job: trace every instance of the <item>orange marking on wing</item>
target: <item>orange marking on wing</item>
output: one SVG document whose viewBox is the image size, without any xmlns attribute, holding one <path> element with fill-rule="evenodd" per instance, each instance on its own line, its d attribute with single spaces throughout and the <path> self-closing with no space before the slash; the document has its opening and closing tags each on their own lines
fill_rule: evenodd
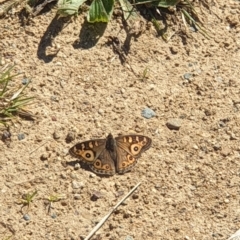
<svg viewBox="0 0 240 240">
<path fill-rule="evenodd" d="M 93 148 L 93 142 L 89 142 L 89 147 L 92 148 Z"/>
<path fill-rule="evenodd" d="M 81 145 L 82 150 L 86 149 L 85 148 L 85 144 L 83 142 Z"/>
</svg>

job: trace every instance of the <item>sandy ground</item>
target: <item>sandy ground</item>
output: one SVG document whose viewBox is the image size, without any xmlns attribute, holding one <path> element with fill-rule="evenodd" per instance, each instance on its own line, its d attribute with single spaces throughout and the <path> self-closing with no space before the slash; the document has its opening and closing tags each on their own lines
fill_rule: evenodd
<svg viewBox="0 0 240 240">
<path fill-rule="evenodd" d="M 92 239 L 129 239 L 138 240 L 142 239 L 225 240 L 240 228 L 240 148 L 239 144 L 240 130 L 240 1 L 208 1 L 211 11 L 203 6 L 205 25 L 212 35 L 212 39 L 207 39 L 199 33 L 188 30 L 187 34 L 177 32 L 167 43 L 157 37 L 152 25 L 138 38 L 131 40 L 126 62 L 122 64 L 118 54 L 108 42 L 110 37 L 117 37 L 122 43 L 127 37 L 120 20 L 116 17 L 106 26 L 100 24 L 96 27 L 86 24 L 83 14 L 71 22 L 54 20 L 56 8 L 38 16 L 24 25 L 15 14 L 0 20 L 0 54 L 4 63 L 16 63 L 15 71 L 23 72 L 23 76 L 33 80 L 27 94 L 37 97 L 30 108 L 36 116 L 36 121 L 17 121 L 11 128 L 12 137 L 9 145 L 1 141 L 0 164 L 0 239 L 83 239 L 110 209 L 138 182 L 142 183 L 136 192 L 113 214 Z M 144 153 L 132 171 L 122 175 L 117 174 L 111 177 L 101 177 L 79 166 L 74 158 L 68 154 L 68 149 L 78 142 L 98 138 L 104 138 L 111 132 L 114 136 L 131 133 L 143 134 L 152 138 L 152 147 Z M 37 193 L 29 208 L 18 204 L 23 194 L 34 192 L 36 189 Z M 148 120 L 141 116 L 141 111 L 148 107 L 156 112 L 156 116 Z M 174 119 L 180 126 L 180 130 L 171 130 L 166 124 Z M 60 200 L 49 205 L 48 197 L 58 196 Z M 73 141 L 66 141 L 66 136 L 71 136 Z M 19 134 L 25 138 L 19 141 Z"/>
</svg>

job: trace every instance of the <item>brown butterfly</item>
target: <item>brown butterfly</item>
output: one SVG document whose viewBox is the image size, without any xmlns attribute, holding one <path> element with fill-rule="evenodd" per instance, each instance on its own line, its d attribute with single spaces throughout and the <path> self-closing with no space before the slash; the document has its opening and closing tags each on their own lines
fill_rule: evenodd
<svg viewBox="0 0 240 240">
<path fill-rule="evenodd" d="M 78 158 L 82 161 L 88 164 L 92 171 L 98 174 L 109 175 L 113 175 L 117 172 L 118 173 L 124 173 L 130 170 L 134 167 L 137 162 L 137 160 L 141 155 L 145 151 L 150 148 L 152 141 L 149 137 L 141 135 L 129 135 L 121 136 L 113 138 L 112 134 L 109 134 L 106 139 L 97 139 L 84 142 L 78 143 L 69 150 L 69 153 L 73 156 Z"/>
</svg>

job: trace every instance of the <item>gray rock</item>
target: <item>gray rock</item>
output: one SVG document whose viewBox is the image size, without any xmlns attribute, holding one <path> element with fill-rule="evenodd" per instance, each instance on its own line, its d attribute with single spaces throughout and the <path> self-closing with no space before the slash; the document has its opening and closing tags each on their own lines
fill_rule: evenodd
<svg viewBox="0 0 240 240">
<path fill-rule="evenodd" d="M 57 216 L 54 212 L 52 215 L 51 213 L 51 218 L 55 219 Z"/>
<path fill-rule="evenodd" d="M 125 239 L 126 240 L 134 240 L 132 236 L 128 235 L 127 235 Z"/>
<path fill-rule="evenodd" d="M 20 133 L 19 135 L 18 133 L 18 140 L 23 140 L 25 138 L 25 134 L 24 133 Z"/>
<path fill-rule="evenodd" d="M 25 78 L 22 79 L 22 84 L 25 85 L 27 85 L 29 83 L 29 79 Z"/>
<path fill-rule="evenodd" d="M 23 218 L 25 221 L 29 221 L 30 220 L 30 216 L 28 214 L 24 214 Z"/>
<path fill-rule="evenodd" d="M 169 119 L 166 124 L 167 127 L 172 130 L 179 130 L 182 124 L 182 120 L 178 118 L 171 118 L 173 119 Z"/>
<path fill-rule="evenodd" d="M 156 116 L 156 114 L 153 110 L 149 108 L 146 108 L 142 110 L 142 114 L 141 115 L 145 118 L 149 119 L 155 116 Z"/>
<path fill-rule="evenodd" d="M 190 73 L 185 73 L 184 75 L 184 79 L 189 80 L 191 77 L 192 79 L 192 74 Z"/>
</svg>

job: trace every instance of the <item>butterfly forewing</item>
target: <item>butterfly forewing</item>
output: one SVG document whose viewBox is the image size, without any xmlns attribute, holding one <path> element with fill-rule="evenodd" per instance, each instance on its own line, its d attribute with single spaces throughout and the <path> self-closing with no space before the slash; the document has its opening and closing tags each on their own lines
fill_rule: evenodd
<svg viewBox="0 0 240 240">
<path fill-rule="evenodd" d="M 108 150 L 106 148 L 107 139 L 97 139 L 95 140 L 87 141 L 79 143 L 78 143 L 71 148 L 70 147 L 69 153 L 73 156 L 78 158 L 82 161 L 88 164 L 89 166 L 92 170 L 93 171 L 98 174 L 111 175 L 115 174 L 115 165 Z"/>
<path fill-rule="evenodd" d="M 142 152 L 146 151 L 147 150 L 151 147 L 152 140 L 149 137 L 141 135 L 128 135 L 124 136 L 121 136 L 116 138 L 117 147 L 121 148 L 126 151 L 133 156 L 138 157 L 140 157 Z"/>
<path fill-rule="evenodd" d="M 87 163 L 93 163 L 95 160 L 101 153 L 105 148 L 106 139 L 97 139 L 95 140 L 94 140 L 78 143 L 71 148 L 70 147 L 69 153 L 73 156 L 78 158 L 83 161 Z"/>
<path fill-rule="evenodd" d="M 150 148 L 152 141 L 149 137 L 144 136 L 140 135 L 128 135 L 124 136 L 121 136 L 116 138 L 117 150 L 117 162 L 116 171 L 120 173 L 123 173 L 128 171 L 134 167 L 137 162 L 137 158 L 138 158 L 142 155 L 140 154 Z"/>
</svg>

